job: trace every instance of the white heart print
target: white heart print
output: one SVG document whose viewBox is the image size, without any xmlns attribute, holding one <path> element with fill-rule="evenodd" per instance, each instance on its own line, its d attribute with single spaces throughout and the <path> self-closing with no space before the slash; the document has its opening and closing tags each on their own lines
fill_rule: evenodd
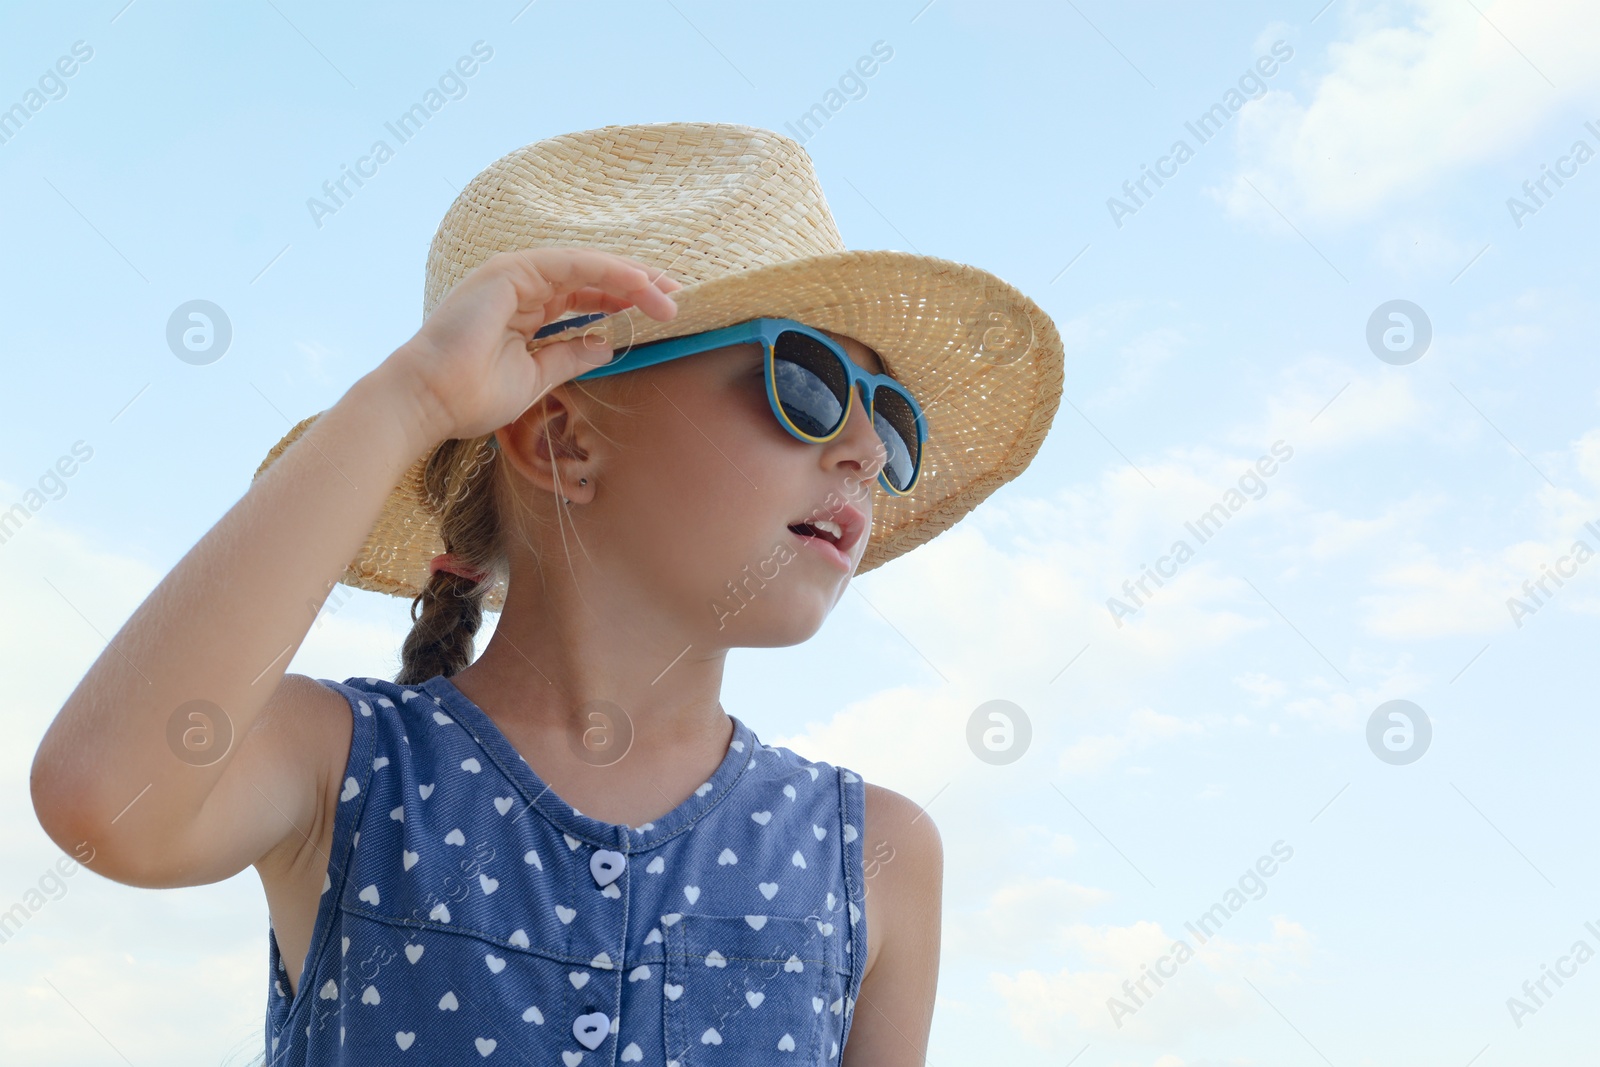
<svg viewBox="0 0 1600 1067">
<path fill-rule="evenodd" d="M 722 1010 L 708 1014 L 682 1028 L 678 1041 L 701 1045 L 701 1056 L 713 1055 L 710 1046 L 729 1048 L 727 1056 L 745 1048 L 749 1034 L 733 1025 L 738 1000 L 743 998 L 745 1017 L 770 1020 L 756 1035 L 755 1046 L 789 1054 L 782 1059 L 791 1061 L 803 1042 L 807 1050 L 817 1047 L 820 1061 L 838 1067 L 837 1051 L 831 1061 L 821 1060 L 822 1031 L 804 1030 L 794 1034 L 795 1022 L 780 1021 L 790 1002 L 812 999 L 816 1022 L 804 1026 L 822 1026 L 820 1016 L 829 1008 L 839 1026 L 853 1004 L 850 997 L 813 997 L 816 986 L 808 976 L 751 983 L 752 988 L 744 989 L 743 973 L 750 968 L 742 957 L 748 955 L 735 930 L 727 941 L 714 936 L 695 945 L 695 938 L 706 938 L 710 924 L 702 924 L 699 915 L 702 912 L 744 918 L 747 930 L 759 932 L 753 937 L 745 935 L 753 946 L 776 936 L 766 933 L 766 927 L 794 921 L 773 917 L 786 912 L 801 916 L 819 905 L 824 906 L 806 918 L 815 925 L 813 936 L 854 935 L 863 910 L 847 899 L 836 864 L 829 861 L 830 827 L 840 827 L 843 841 L 855 844 L 864 835 L 832 810 L 831 789 L 807 789 L 806 804 L 799 804 L 799 786 L 806 781 L 797 772 L 803 768 L 818 782 L 817 768 L 793 766 L 793 754 L 762 744 L 730 746 L 751 756 L 749 766 L 767 768 L 790 762 L 776 782 L 770 779 L 755 788 L 725 788 L 715 803 L 707 795 L 712 791 L 714 782 L 704 781 L 695 795 L 708 797 L 706 806 L 696 806 L 695 817 L 704 818 L 702 839 L 710 839 L 687 853 L 678 847 L 691 838 L 677 839 L 645 834 L 651 827 L 616 827 L 617 837 L 599 836 L 592 824 L 583 826 L 583 839 L 564 833 L 558 819 L 542 819 L 552 812 L 532 810 L 518 783 L 503 780 L 500 752 L 462 757 L 475 746 L 471 730 L 441 734 L 428 751 L 420 743 L 410 749 L 394 745 L 377 751 L 395 751 L 405 755 L 374 758 L 369 746 L 367 761 L 372 764 L 371 778 L 346 777 L 340 794 L 341 801 L 361 799 L 365 806 L 353 831 L 363 831 L 376 852 L 351 854 L 368 861 L 349 875 L 359 901 L 375 911 L 393 912 L 398 920 L 411 912 L 412 935 L 427 941 L 408 945 L 403 935 L 398 941 L 411 968 L 398 986 L 391 980 L 389 994 L 381 994 L 371 973 L 348 972 L 336 981 L 309 983 L 327 1008 L 343 1007 L 349 1020 L 369 1020 L 361 1029 L 351 1021 L 349 1033 L 351 1041 L 389 1043 L 383 1040 L 384 1033 L 392 1036 L 405 1060 L 436 1062 L 436 1056 L 459 1063 L 465 1039 L 475 1037 L 474 1046 L 482 1059 L 513 1060 L 528 1042 L 535 1040 L 534 1024 L 540 1027 L 538 1041 L 550 1041 L 542 1050 L 545 1056 L 565 1043 L 562 1060 L 571 1067 L 590 1067 L 597 1062 L 642 1067 L 650 1058 L 642 1054 L 646 1031 L 633 1035 L 638 1040 L 622 1043 L 615 1019 L 596 1009 L 596 1003 L 585 1004 L 576 992 L 570 999 L 576 1002 L 563 1012 L 559 1003 L 546 1003 L 552 1009 L 549 1019 L 540 1008 L 524 1000 L 520 1010 L 510 1000 L 501 1005 L 503 1017 L 492 1022 L 480 1016 L 472 1027 L 456 1027 L 478 1014 L 471 988 L 464 995 L 437 989 L 442 980 L 493 984 L 508 992 L 525 980 L 509 966 L 514 959 L 521 969 L 534 959 L 529 929 L 513 930 L 508 936 L 503 925 L 519 919 L 536 930 L 543 928 L 542 943 L 549 938 L 548 918 L 538 921 L 536 907 L 552 907 L 559 924 L 577 934 L 579 912 L 583 913 L 584 927 L 617 922 L 617 916 L 630 915 L 642 904 L 645 919 L 654 905 L 672 907 L 670 883 L 676 881 L 692 914 L 665 913 L 658 924 L 645 927 L 645 946 L 677 945 L 677 950 L 668 947 L 667 967 L 627 962 L 633 951 L 613 957 L 599 952 L 586 965 L 577 951 L 566 960 L 571 989 L 582 990 L 595 983 L 600 994 L 620 988 L 611 984 L 627 974 L 629 990 L 648 995 L 648 987 L 660 981 L 668 1012 L 680 1010 L 669 1005 L 685 999 L 698 1004 L 708 983 L 719 988 L 724 981 L 739 981 L 725 993 L 735 999 L 732 1004 L 722 1001 Z M 458 917 L 443 903 L 444 891 L 435 879 L 446 874 L 466 852 L 468 826 L 473 829 L 470 842 L 489 861 L 470 868 L 464 879 L 458 870 L 451 898 L 465 910 Z M 375 705 L 371 726 L 392 731 L 395 743 L 403 740 L 399 726 L 407 720 L 415 730 L 430 712 L 420 704 L 413 719 L 404 712 L 375 716 L 384 705 Z M 795 953 L 785 959 L 776 953 L 763 953 L 760 958 L 769 961 L 762 971 L 769 976 L 775 962 L 784 971 L 832 977 L 827 966 L 814 967 Z M 688 936 L 693 957 L 701 958 L 706 972 L 697 965 L 679 982 L 662 981 L 672 976 L 671 952 L 683 949 L 683 937 Z M 412 991 L 400 987 L 421 984 L 425 1003 L 436 992 L 442 994 L 437 1001 L 438 1017 L 422 1008 L 423 1018 L 410 1016 L 401 1004 L 412 997 Z M 468 926 L 455 928 L 484 938 L 476 952 L 459 950 L 470 944 L 467 940 L 429 933 L 432 925 L 449 924 L 457 917 Z M 596 890 L 572 889 L 572 863 L 588 866 Z M 783 883 L 759 880 L 761 875 L 779 875 L 787 865 L 790 872 L 788 906 L 774 903 Z M 446 782 L 451 788 L 440 798 L 444 808 L 430 804 L 435 784 L 416 785 L 422 774 Z M 402 875 L 398 880 L 380 853 L 401 843 Z M 557 833 L 568 843 L 569 857 L 561 857 L 558 848 L 552 849 L 553 865 L 548 868 L 541 862 L 544 849 L 553 846 Z M 779 813 L 773 802 L 774 784 L 793 805 L 782 810 L 786 820 L 774 825 L 773 816 Z M 401 773 L 409 777 L 423 804 L 404 804 Z M 561 1019 L 573 1020 L 577 1010 L 589 1012 L 568 1024 L 582 1051 L 574 1051 L 562 1033 Z M 735 884 L 749 886 L 753 881 L 764 900 L 732 895 Z M 675 878 L 653 881 L 639 877 L 640 873 L 665 875 L 670 856 Z M 773 914 L 744 914 L 746 908 L 773 901 Z M 818 914 L 830 921 L 847 904 L 850 926 L 819 920 Z M 471 957 L 477 954 L 492 977 L 471 970 Z M 612 902 L 591 902 L 583 895 L 596 892 L 618 903 L 613 915 Z M 629 868 L 649 844 L 643 873 Z M 758 774 L 744 775 L 731 759 L 729 765 L 740 771 L 739 783 L 757 782 Z M 475 897 L 466 892 L 475 876 L 484 897 Z M 442 712 L 435 718 L 440 726 L 460 723 Z M 803 848 L 805 831 L 799 827 L 809 825 L 814 844 Z M 453 1030 L 455 1035 L 441 1047 L 439 1030 Z M 419 867 L 422 853 L 433 850 L 428 869 Z M 368 947 L 358 935 L 350 947 L 364 953 Z M 525 867 L 515 867 L 516 847 L 522 848 Z M 486 797 L 500 818 L 489 819 L 489 809 L 481 805 Z M 496 796 L 494 786 L 511 787 L 512 795 Z M 390 800 L 390 808 L 380 801 L 365 805 L 370 796 Z M 523 908 L 511 910 L 511 897 L 523 901 Z M 328 1032 L 322 1040 L 334 1042 L 344 1037 Z M 450 831 L 438 837 L 437 825 L 451 825 Z M 616 1046 L 606 1047 L 605 1038 L 618 1036 Z M 378 828 L 384 820 L 401 824 L 385 829 Z M 426 971 L 419 965 L 425 954 L 431 963 Z M 500 856 L 496 862 L 486 845 L 493 845 Z M 819 864 L 816 871 L 810 870 L 810 859 L 815 855 Z M 422 842 L 415 851 L 406 846 L 412 839 Z M 845 942 L 834 942 L 840 952 L 849 952 Z M 765 800 L 765 808 L 751 811 L 752 804 Z M 694 920 L 686 936 L 682 920 Z M 796 984 L 813 986 L 813 990 L 798 992 Z M 436 1019 L 435 1030 L 428 1030 L 427 1017 Z M 719 950 L 725 944 L 735 955 L 726 956 Z M 347 803 L 341 812 L 353 811 L 359 806 Z M 396 768 L 397 777 L 378 772 Z M 498 895 L 498 888 L 507 888 L 508 898 Z M 338 908 L 337 899 L 329 895 L 329 905 Z M 783 844 L 790 848 L 790 857 L 783 857 Z M 460 955 L 466 955 L 466 968 L 459 965 Z M 515 1033 L 519 1015 L 524 1029 Z M 409 1049 L 418 1049 L 418 1057 L 409 1057 Z M 505 882 L 506 871 L 512 871 L 512 882 Z M 416 697 L 402 686 L 397 692 Z M 443 816 L 438 820 L 430 819 L 429 812 Z M 596 847 L 600 840 L 614 848 Z M 764 1002 L 776 995 L 773 1007 Z M 508 1056 L 498 1056 L 502 1044 Z M 456 1013 L 445 1022 L 444 1012 Z M 527 874 L 527 868 L 536 868 L 537 874 Z M 501 877 L 486 873 L 492 867 Z M 729 870 L 736 865 L 746 874 Z M 729 887 L 718 880 L 731 878 Z M 779 1036 L 770 1037 L 769 1025 Z M 460 767 L 454 776 L 450 764 Z M 408 872 L 418 871 L 414 882 Z M 569 951 L 583 941 L 566 946 Z M 693 1026 L 697 1022 L 701 1029 L 697 1034 Z M 459 976 L 477 974 L 470 980 Z"/>
</svg>

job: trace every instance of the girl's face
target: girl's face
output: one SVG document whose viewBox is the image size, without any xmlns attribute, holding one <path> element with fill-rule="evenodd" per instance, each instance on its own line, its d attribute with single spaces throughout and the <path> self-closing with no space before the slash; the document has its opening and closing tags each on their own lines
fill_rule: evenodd
<svg viewBox="0 0 1600 1067">
<path fill-rule="evenodd" d="M 564 495 L 573 498 L 566 548 L 557 533 L 543 569 L 549 581 L 569 556 L 582 598 L 636 614 L 641 603 L 670 616 L 647 620 L 688 629 L 698 647 L 764 647 L 797 644 L 815 633 L 838 600 L 866 547 L 884 449 L 857 394 L 843 430 L 827 444 L 806 443 L 789 435 L 777 422 L 766 398 L 762 348 L 754 342 L 714 350 L 637 371 L 624 415 L 589 406 L 603 433 L 581 423 L 568 427 L 587 459 L 569 460 L 560 472 Z M 796 524 L 830 520 L 842 530 L 841 553 L 791 529 Z M 823 331 L 842 344 L 852 359 L 866 370 L 882 374 L 882 365 L 870 348 L 844 335 Z"/>
</svg>

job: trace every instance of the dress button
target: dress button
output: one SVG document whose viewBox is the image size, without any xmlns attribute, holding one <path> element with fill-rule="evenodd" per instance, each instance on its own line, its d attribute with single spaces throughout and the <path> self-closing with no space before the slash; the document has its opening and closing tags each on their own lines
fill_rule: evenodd
<svg viewBox="0 0 1600 1067">
<path fill-rule="evenodd" d="M 605 1012 L 597 1011 L 577 1016 L 574 1021 L 573 1032 L 577 1040 L 590 1050 L 597 1048 L 605 1039 L 610 1030 L 610 1018 Z"/>
<path fill-rule="evenodd" d="M 625 854 L 612 850 L 598 849 L 591 856 L 590 867 L 592 875 L 599 887 L 603 888 L 618 880 L 626 864 Z"/>
</svg>

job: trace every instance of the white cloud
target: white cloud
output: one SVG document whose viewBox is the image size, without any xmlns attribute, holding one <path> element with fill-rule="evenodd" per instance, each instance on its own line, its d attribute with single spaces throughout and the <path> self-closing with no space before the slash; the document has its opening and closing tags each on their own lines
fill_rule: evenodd
<svg viewBox="0 0 1600 1067">
<path fill-rule="evenodd" d="M 1488 549 L 1460 546 L 1445 560 L 1410 536 L 1390 550 L 1398 560 L 1376 572 L 1371 579 L 1377 591 L 1360 597 L 1367 631 L 1381 636 L 1413 639 L 1440 635 L 1509 633 L 1518 628 L 1507 601 L 1514 597 L 1540 614 L 1548 607 L 1587 614 L 1600 614 L 1600 596 L 1581 577 L 1600 570 L 1600 560 L 1593 558 L 1579 565 L 1572 558 L 1576 540 L 1584 541 L 1587 552 L 1600 552 L 1600 538 L 1584 526 L 1588 521 L 1600 526 L 1600 430 L 1591 428 L 1555 457 L 1540 457 L 1540 465 L 1558 473 L 1571 488 L 1554 488 L 1541 484 L 1530 503 L 1539 536 Z M 1542 589 L 1536 584 L 1558 561 L 1569 573 L 1563 586 L 1548 578 Z M 1531 595 L 1523 583 L 1534 584 Z"/>
<path fill-rule="evenodd" d="M 1424 692 L 1438 679 L 1411 668 L 1411 655 L 1401 654 L 1394 662 L 1372 658 L 1357 661 L 1363 681 L 1350 687 L 1319 675 L 1304 680 L 1296 691 L 1300 694 L 1282 704 L 1283 710 L 1290 718 L 1303 720 L 1316 729 L 1351 732 L 1363 730 L 1374 708 L 1385 701 Z"/>
<path fill-rule="evenodd" d="M 1096 393 L 1093 399 L 1096 406 L 1114 406 L 1140 394 L 1150 382 L 1186 345 L 1187 337 L 1184 332 L 1168 326 L 1159 326 L 1138 333 L 1123 343 L 1116 352 L 1119 375 L 1115 382 Z"/>
<path fill-rule="evenodd" d="M 1341 35 L 1320 58 L 1310 55 L 1311 41 L 1297 42 L 1293 70 L 1303 79 L 1320 66 L 1307 90 L 1294 90 L 1280 76 L 1273 90 L 1241 111 L 1236 125 L 1241 172 L 1216 193 L 1232 213 L 1282 229 L 1284 225 L 1261 195 L 1294 220 L 1335 224 L 1363 217 L 1404 198 L 1419 199 L 1455 177 L 1461 167 L 1500 159 L 1531 144 L 1547 145 L 1552 159 L 1565 151 L 1582 127 L 1550 128 L 1549 119 L 1600 81 L 1591 51 L 1600 28 L 1600 9 L 1579 0 L 1549 0 L 1535 5 L 1506 0 L 1465 4 L 1452 0 L 1415 0 L 1411 3 L 1343 4 L 1323 17 L 1342 20 Z"/>
<path fill-rule="evenodd" d="M 987 959 L 997 963 L 1021 962 L 1043 949 L 1066 948 L 1064 941 L 1056 941 L 1068 922 L 1081 920 L 1090 910 L 1112 898 L 1112 893 L 1057 877 L 1026 877 L 1009 881 L 992 890 L 979 909 L 947 914 L 943 939 L 952 954 L 966 960 Z"/>
<path fill-rule="evenodd" d="M 1258 672 L 1248 672 L 1235 678 L 1235 683 L 1253 696 L 1253 702 L 1258 706 L 1264 705 L 1276 698 L 1283 696 L 1287 691 L 1287 687 L 1282 681 Z"/>
<path fill-rule="evenodd" d="M 1013 973 L 991 972 L 990 983 L 1006 1003 L 1011 1023 L 1026 1041 L 1044 1048 L 1064 1048 L 1072 1039 L 1093 1041 L 1119 1038 L 1130 1042 L 1171 1044 L 1200 1031 L 1226 1029 L 1265 1010 L 1242 978 L 1261 984 L 1291 981 L 1310 961 L 1311 937 L 1299 924 L 1273 916 L 1268 940 L 1249 942 L 1215 936 L 1200 945 L 1188 931 L 1168 932 L 1158 922 L 1142 921 L 1125 926 L 1070 925 L 1060 933 L 1083 963 L 1051 972 L 1028 969 Z M 1147 978 L 1142 991 L 1124 984 L 1138 982 L 1164 956 L 1163 969 L 1177 972 L 1158 986 Z M 1171 954 L 1180 938 L 1194 955 L 1181 964 Z M 1119 1010 L 1114 1018 L 1110 1005 L 1112 997 L 1134 1008 L 1131 1015 Z"/>
<path fill-rule="evenodd" d="M 1148 708 L 1139 708 L 1128 716 L 1125 730 L 1119 734 L 1084 737 L 1064 750 L 1058 763 L 1062 770 L 1071 774 L 1082 774 L 1101 769 L 1128 752 L 1140 750 L 1154 743 L 1202 733 L 1204 728 L 1200 723 L 1162 714 Z"/>
</svg>

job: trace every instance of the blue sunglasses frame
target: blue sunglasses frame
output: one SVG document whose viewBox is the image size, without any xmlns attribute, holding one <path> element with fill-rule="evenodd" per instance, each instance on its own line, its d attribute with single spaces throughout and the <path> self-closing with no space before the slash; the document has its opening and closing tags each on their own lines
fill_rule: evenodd
<svg viewBox="0 0 1600 1067">
<path fill-rule="evenodd" d="M 875 396 L 878 388 L 888 389 L 903 399 L 914 416 L 917 438 L 912 477 L 904 491 L 895 487 L 880 469 L 878 481 L 891 496 L 908 496 L 920 482 L 924 445 L 930 435 L 921 405 L 905 386 L 888 375 L 873 374 L 859 367 L 838 342 L 804 323 L 784 318 L 758 318 L 726 327 L 632 346 L 610 362 L 575 377 L 580 381 L 622 373 L 727 346 L 754 341 L 762 344 L 767 399 L 773 414 L 781 426 L 795 438 L 810 443 L 827 443 L 841 433 L 857 403 L 856 396 L 865 386 L 865 408 L 876 429 Z M 815 340 L 836 356 L 846 375 L 848 394 L 845 410 L 837 426 L 825 436 L 812 436 L 796 426 L 784 411 L 777 396 L 775 373 L 775 342 L 779 335 L 792 330 Z M 608 313 L 602 312 L 559 320 L 536 330 L 534 337 L 539 338 L 606 318 Z"/>
</svg>

